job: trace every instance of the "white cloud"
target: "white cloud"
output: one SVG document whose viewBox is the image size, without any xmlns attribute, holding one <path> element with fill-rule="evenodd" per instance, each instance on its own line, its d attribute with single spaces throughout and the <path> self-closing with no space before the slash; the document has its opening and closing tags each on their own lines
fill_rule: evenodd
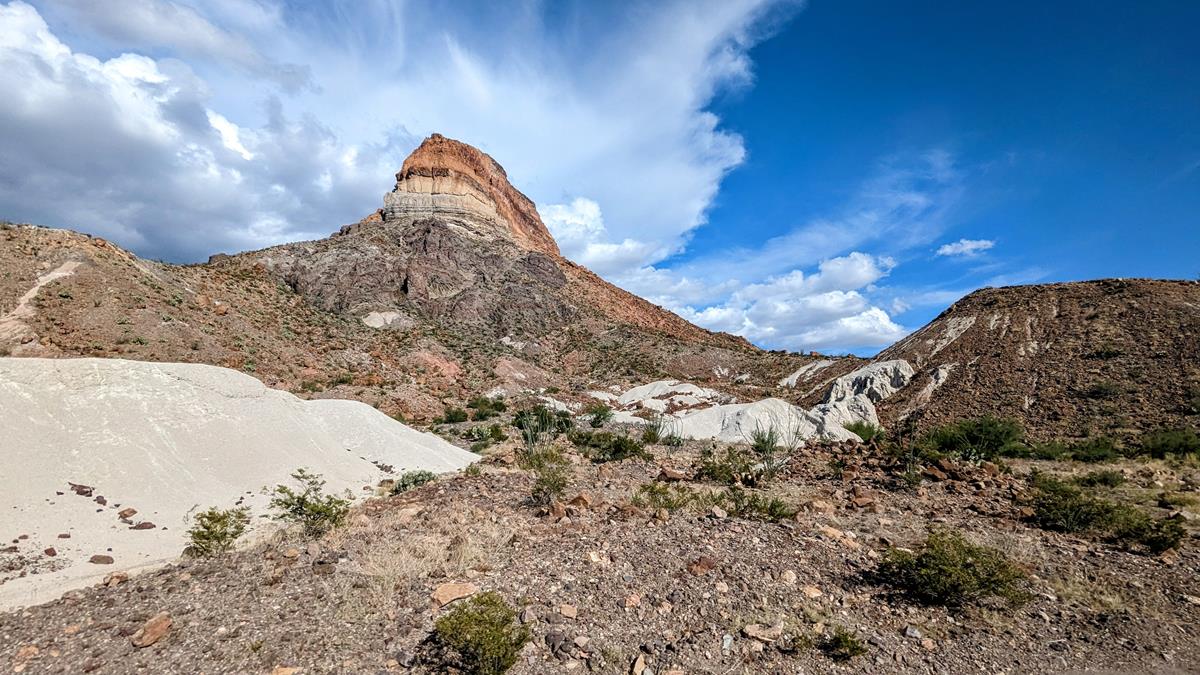
<svg viewBox="0 0 1200 675">
<path fill-rule="evenodd" d="M 576 198 L 568 204 L 555 204 L 539 207 L 540 215 L 559 245 L 564 255 L 602 275 L 638 268 L 665 255 L 652 244 L 627 238 L 619 242 L 610 242 L 608 231 L 604 224 L 599 204 L 587 198 Z"/>
<path fill-rule="evenodd" d="M 956 242 L 948 243 L 941 246 L 936 250 L 936 255 L 941 256 L 952 256 L 973 257 L 981 253 L 994 247 L 995 242 L 991 240 L 979 240 L 961 239 Z"/>
<path fill-rule="evenodd" d="M 807 274 L 798 270 L 735 290 L 724 301 L 699 309 L 688 306 L 677 308 L 682 316 L 711 329 L 735 333 L 760 344 L 798 350 L 850 347 L 871 347 L 892 342 L 905 334 L 906 330 L 892 320 L 885 311 L 873 305 L 862 292 L 887 274 L 896 265 L 892 259 L 853 252 L 848 255 L 821 261 L 817 273 Z"/>
</svg>

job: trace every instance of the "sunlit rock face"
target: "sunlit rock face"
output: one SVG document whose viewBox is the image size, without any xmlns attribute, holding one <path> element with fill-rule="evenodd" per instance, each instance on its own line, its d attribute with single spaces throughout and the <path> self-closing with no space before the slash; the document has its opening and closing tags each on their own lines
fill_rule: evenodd
<svg viewBox="0 0 1200 675">
<path fill-rule="evenodd" d="M 406 219 L 437 218 L 456 223 L 487 239 L 498 238 L 509 239 L 523 248 L 557 256 L 559 249 L 538 215 L 534 203 L 510 184 L 503 168 L 488 155 L 464 143 L 433 133 L 407 158 L 396 176 L 397 181 L 393 191 L 385 195 L 382 215 L 385 222 Z"/>
</svg>

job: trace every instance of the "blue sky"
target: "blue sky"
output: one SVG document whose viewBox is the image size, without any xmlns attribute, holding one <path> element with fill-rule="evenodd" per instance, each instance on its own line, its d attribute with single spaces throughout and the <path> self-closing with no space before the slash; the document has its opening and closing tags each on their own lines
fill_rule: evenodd
<svg viewBox="0 0 1200 675">
<path fill-rule="evenodd" d="M 377 208 L 404 156 L 432 131 L 473 143 L 494 155 L 538 206 L 565 253 L 611 280 L 708 327 L 738 333 L 763 346 L 869 354 L 913 330 L 963 294 L 981 286 L 1119 276 L 1194 278 L 1200 275 L 1200 50 L 1194 37 L 1200 5 L 1184 2 L 983 3 L 747 0 L 608 3 L 546 2 L 474 3 L 126 0 L 115 6 L 86 0 L 0 1 L 0 217 L 75 228 L 110 238 L 143 255 L 178 261 L 325 235 Z"/>
</svg>

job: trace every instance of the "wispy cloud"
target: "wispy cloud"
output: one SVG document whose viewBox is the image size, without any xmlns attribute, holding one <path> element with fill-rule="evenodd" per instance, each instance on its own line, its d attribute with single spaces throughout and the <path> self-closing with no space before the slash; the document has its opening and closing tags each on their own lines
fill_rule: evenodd
<svg viewBox="0 0 1200 675">
<path fill-rule="evenodd" d="M 976 256 L 985 251 L 992 249 L 995 245 L 994 240 L 982 240 L 961 239 L 955 242 L 944 244 L 937 249 L 936 255 L 948 257 L 971 257 Z"/>
</svg>

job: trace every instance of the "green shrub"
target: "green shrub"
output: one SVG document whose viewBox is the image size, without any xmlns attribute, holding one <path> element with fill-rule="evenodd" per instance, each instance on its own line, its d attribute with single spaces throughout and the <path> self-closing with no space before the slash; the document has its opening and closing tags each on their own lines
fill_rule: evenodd
<svg viewBox="0 0 1200 675">
<path fill-rule="evenodd" d="M 1200 414 L 1200 386 L 1193 386 L 1188 388 L 1185 394 L 1184 409 L 1185 413 L 1190 414 Z"/>
<path fill-rule="evenodd" d="M 473 477 L 477 477 L 483 474 L 482 465 L 478 462 L 473 462 L 465 467 L 462 471 L 464 476 Z"/>
<path fill-rule="evenodd" d="M 585 416 L 588 418 L 589 424 L 592 428 L 599 428 L 611 420 L 614 415 L 612 408 L 605 404 L 601 403 L 596 403 L 585 409 Z"/>
<path fill-rule="evenodd" d="M 965 420 L 930 431 L 918 441 L 918 451 L 925 460 L 932 460 L 944 457 L 956 457 L 971 461 L 993 460 L 999 457 L 1018 456 L 1026 451 L 1023 441 L 1023 430 L 1017 421 L 986 416 L 977 419 Z"/>
<path fill-rule="evenodd" d="M 1090 472 L 1074 479 L 1075 483 L 1083 487 L 1117 487 L 1124 483 L 1125 479 L 1121 472 L 1113 470 L 1100 470 Z"/>
<path fill-rule="evenodd" d="M 868 442 L 875 438 L 884 438 L 884 431 L 882 427 L 877 426 L 865 421 L 856 421 L 843 426 L 845 429 L 855 434 L 864 442 Z"/>
<path fill-rule="evenodd" d="M 937 530 L 931 533 L 916 553 L 892 548 L 878 568 L 879 579 L 916 601 L 928 604 L 956 607 L 978 602 L 991 597 L 1003 598 L 1016 605 L 1026 598 L 1021 586 L 1028 575 L 996 549 L 972 544 L 959 534 L 948 530 Z"/>
<path fill-rule="evenodd" d="M 443 664 L 456 667 L 465 672 L 480 675 L 500 675 L 506 672 L 517 662 L 520 652 L 530 637 L 530 631 L 517 623 L 517 614 L 497 592 L 481 593 L 459 602 L 455 607 L 435 621 L 433 638 L 437 645 L 454 655 L 453 663 Z"/>
<path fill-rule="evenodd" d="M 659 443 L 667 433 L 667 425 L 665 416 L 660 413 L 656 413 L 647 419 L 643 426 L 642 438 L 642 442 L 647 445 L 655 445 Z"/>
<path fill-rule="evenodd" d="M 860 639 L 848 630 L 840 626 L 835 626 L 832 631 L 821 638 L 817 645 L 820 651 L 828 657 L 836 661 L 847 661 L 867 653 L 867 648 Z"/>
<path fill-rule="evenodd" d="M 571 431 L 568 436 L 569 440 L 583 451 L 586 456 L 594 462 L 599 463 L 614 461 L 620 461 L 631 458 L 652 459 L 652 454 L 645 450 L 642 444 L 626 435 L 600 431 L 580 431 Z"/>
<path fill-rule="evenodd" d="M 1078 487 L 1044 475 L 1034 475 L 1033 480 L 1032 521 L 1042 529 L 1071 533 L 1085 533 L 1119 543 L 1127 547 L 1140 546 L 1152 553 L 1158 553 L 1179 546 L 1185 534 L 1182 524 L 1173 519 L 1155 520 L 1148 514 L 1134 507 L 1114 503 L 1088 494 Z"/>
<path fill-rule="evenodd" d="M 198 557 L 211 557 L 231 551 L 237 539 L 243 535 L 249 523 L 249 509 L 245 507 L 223 510 L 213 507 L 195 515 L 193 526 L 188 530 L 189 544 L 186 553 Z"/>
<path fill-rule="evenodd" d="M 721 455 L 708 448 L 701 451 L 700 466 L 697 474 L 700 478 L 711 480 L 728 485 L 742 485 L 748 487 L 754 487 L 765 483 L 770 477 L 764 464 L 748 450 L 735 446 L 728 446 Z"/>
<path fill-rule="evenodd" d="M 1145 435 L 1141 441 L 1141 452 L 1155 458 L 1161 459 L 1170 456 L 1181 457 L 1200 454 L 1200 435 L 1190 429 L 1175 429 L 1171 430 L 1162 430 Z"/>
<path fill-rule="evenodd" d="M 679 433 L 670 433 L 662 439 L 661 444 L 668 447 L 676 447 L 674 448 L 682 447 L 684 443 L 684 439 Z"/>
<path fill-rule="evenodd" d="M 435 423 L 453 424 L 468 421 L 468 414 L 464 409 L 455 407 L 448 407 L 444 412 L 443 416 L 435 421 Z"/>
<path fill-rule="evenodd" d="M 476 396 L 467 403 L 467 408 L 472 410 L 471 420 L 479 421 L 483 421 L 496 416 L 506 411 L 507 407 L 502 397 L 496 397 Z"/>
<path fill-rule="evenodd" d="M 1037 459 L 1054 460 L 1072 460 L 1089 463 L 1101 463 L 1114 461 L 1127 455 L 1112 438 L 1100 436 L 1076 441 L 1057 441 L 1035 444 L 1019 455 Z"/>
<path fill-rule="evenodd" d="M 396 479 L 391 492 L 392 495 L 398 495 L 437 479 L 437 475 L 430 471 L 424 470 L 415 470 L 417 471 L 406 472 Z"/>
<path fill-rule="evenodd" d="M 538 464 L 534 469 L 535 479 L 531 492 L 531 502 L 536 505 L 546 505 L 562 498 L 568 484 L 570 472 L 565 462 L 548 461 Z"/>
<path fill-rule="evenodd" d="M 745 491 L 737 488 L 730 488 L 716 496 L 715 502 L 726 509 L 731 516 L 755 520 L 760 520 L 770 522 L 778 522 L 793 519 L 799 509 L 789 505 L 781 499 L 773 497 L 768 498 L 758 493 Z"/>
<path fill-rule="evenodd" d="M 780 435 L 774 426 L 765 428 L 759 427 L 752 432 L 750 439 L 750 448 L 757 455 L 765 459 L 772 458 L 779 451 L 781 443 Z"/>
<path fill-rule="evenodd" d="M 269 506 L 276 512 L 273 517 L 277 520 L 301 525 L 306 536 L 314 537 L 319 536 L 342 523 L 348 514 L 350 504 L 349 500 L 324 494 L 323 488 L 326 481 L 302 468 L 290 475 L 301 486 L 299 491 L 287 486 L 279 485 L 273 490 Z"/>
</svg>

